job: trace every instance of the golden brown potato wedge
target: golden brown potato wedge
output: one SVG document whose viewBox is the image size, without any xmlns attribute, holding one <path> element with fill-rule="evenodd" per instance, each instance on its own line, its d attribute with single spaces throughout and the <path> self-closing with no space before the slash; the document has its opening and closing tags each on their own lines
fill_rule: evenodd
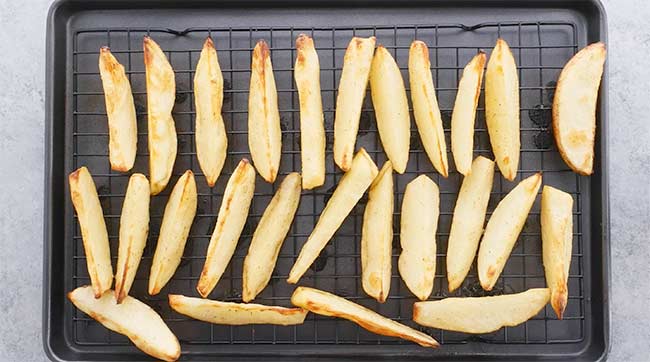
<svg viewBox="0 0 650 362">
<path fill-rule="evenodd" d="M 121 303 L 128 294 L 134 280 L 146 244 L 149 228 L 149 213 L 150 191 L 149 182 L 145 176 L 136 172 L 130 177 L 122 208 L 120 220 L 119 239 L 117 270 L 115 276 L 115 294 L 117 298 L 117 304 Z"/>
<path fill-rule="evenodd" d="M 124 335 L 130 339 L 136 347 L 154 358 L 166 361 L 176 361 L 179 357 L 181 352 L 178 340 L 158 314 L 146 304 L 128 295 L 120 304 L 116 304 L 114 291 L 109 290 L 99 299 L 94 298 L 91 286 L 82 286 L 67 294 L 70 301 L 79 309 L 111 330 Z"/>
<path fill-rule="evenodd" d="M 520 149 L 520 132 L 519 83 L 516 63 L 508 45 L 503 39 L 498 39 L 488 62 L 485 78 L 485 103 L 486 121 L 492 149 L 501 172 L 507 180 L 513 181 L 517 173 Z"/>
<path fill-rule="evenodd" d="M 542 181 L 542 173 L 538 173 L 523 180 L 501 200 L 492 214 L 487 224 L 479 250 L 477 263 L 479 280 L 484 290 L 491 290 L 499 277 L 525 223 L 529 212 L 535 200 Z"/>
<path fill-rule="evenodd" d="M 244 303 L 252 300 L 263 290 L 270 280 L 283 242 L 290 228 L 299 204 L 301 192 L 301 179 L 300 174 L 294 172 L 287 175 L 264 212 L 253 235 L 243 266 L 242 297 Z"/>
<path fill-rule="evenodd" d="M 206 298 L 217 284 L 233 255 L 241 233 L 245 225 L 255 186 L 255 170 L 247 159 L 242 159 L 228 181 L 219 211 L 216 224 L 207 251 L 206 260 L 197 285 L 197 290 L 202 297 Z"/>
<path fill-rule="evenodd" d="M 251 64 L 251 73 L 249 97 L 248 122 L 248 139 L 251 156 L 255 167 L 260 174 L 267 182 L 271 183 L 275 181 L 279 168 L 281 156 L 281 130 L 276 87 L 272 66 L 269 47 L 265 41 L 261 40 L 254 47 Z"/>
<path fill-rule="evenodd" d="M 446 143 L 440 110 L 438 104 L 434 85 L 430 68 L 429 51 L 427 46 L 424 42 L 417 40 L 412 42 L 409 53 L 409 74 L 411 94 L 414 115 L 419 134 L 426 152 L 433 165 L 440 174 L 444 177 L 448 177 L 448 164 Z"/>
<path fill-rule="evenodd" d="M 379 134 L 385 152 L 393 165 L 395 172 L 402 174 L 405 170 L 408 162 L 410 141 L 410 121 L 407 97 L 400 70 L 394 59 L 385 47 L 379 45 L 376 50 L 372 62 L 370 74 L 370 82 L 371 94 L 376 117 Z"/>
<path fill-rule="evenodd" d="M 463 180 L 454 210 L 448 242 L 448 247 L 446 259 L 448 282 L 448 287 L 450 292 L 458 288 L 462 283 L 470 269 L 477 252 L 485 221 L 485 217 L 493 182 L 494 172 L 494 161 L 479 155 L 472 163 L 471 171 Z"/>
<path fill-rule="evenodd" d="M 486 60 L 486 55 L 483 51 L 479 51 L 465 67 L 458 86 L 458 90 L 453 109 L 451 121 L 451 147 L 456 167 L 459 173 L 467 176 L 471 170 L 472 164 L 474 140 L 474 130 L 476 111 L 478 105 Z"/>
<path fill-rule="evenodd" d="M 199 298 L 188 297 L 181 295 L 173 295 L 169 294 L 169 303 L 172 309 L 179 313 L 195 319 L 215 324 L 232 325 L 263 324 L 284 325 L 293 325 L 302 324 L 308 312 L 301 308 L 288 308 L 276 306 L 271 306 L 249 303 L 240 303 L 224 302 Z"/>
<path fill-rule="evenodd" d="M 151 193 L 155 195 L 161 192 L 166 186 L 171 176 L 177 152 L 177 136 L 172 111 L 175 101 L 175 76 L 172 67 L 160 47 L 150 37 L 144 36 L 144 57 L 146 76 L 147 102 L 148 128 L 148 140 Z"/>
<path fill-rule="evenodd" d="M 436 269 L 436 233 L 438 221 L 440 200 L 438 187 L 427 175 L 420 175 L 406 186 L 402 202 L 400 240 L 402 251 L 398 260 L 398 270 L 408 289 L 421 300 L 426 300 L 429 296 L 433 287 Z"/>
<path fill-rule="evenodd" d="M 389 294 L 391 279 L 391 260 L 393 233 L 393 211 L 394 207 L 392 163 L 388 160 L 382 168 L 370 187 L 368 200 L 364 213 L 361 242 L 362 285 L 365 293 L 383 303 Z"/>
<path fill-rule="evenodd" d="M 374 333 L 382 335 L 401 338 L 407 340 L 412 341 L 424 347 L 430 347 L 435 348 L 439 347 L 438 342 L 430 336 L 387 318 L 371 310 L 343 298 L 327 292 L 307 287 L 297 287 L 291 298 L 291 302 L 296 306 L 304 308 L 314 313 L 322 315 L 343 318 L 349 320 Z"/>
<path fill-rule="evenodd" d="M 559 77 L 554 97 L 552 113 L 553 119 L 553 129 L 557 146 L 565 162 L 576 172 L 583 175 L 589 175 L 593 173 L 593 165 L 597 99 L 606 57 L 606 46 L 601 42 L 588 45 L 577 53 L 564 67 Z"/>
<path fill-rule="evenodd" d="M 303 246 L 297 259 L 290 272 L 287 282 L 291 284 L 295 284 L 319 255 L 344 220 L 368 188 L 378 173 L 377 166 L 362 147 L 354 157 L 350 170 L 344 174 L 320 216 L 315 228 Z"/>
<path fill-rule="evenodd" d="M 448 298 L 436 301 L 416 302 L 413 307 L 413 320 L 418 324 L 439 329 L 478 334 L 493 332 L 505 326 L 516 326 L 526 321 L 534 316 L 549 302 L 550 290 L 546 288 L 528 289 L 524 292 L 516 294 L 482 297 Z"/>
<path fill-rule="evenodd" d="M 191 170 L 187 170 L 178 180 L 171 193 L 165 208 L 155 252 L 152 263 L 149 281 L 149 294 L 153 295 L 158 294 L 171 278 L 179 265 L 197 208 L 197 190 L 194 175 Z"/>
<path fill-rule="evenodd" d="M 335 163 L 344 171 L 348 171 L 351 167 L 355 146 L 362 106 L 366 91 L 375 45 L 375 37 L 363 38 L 353 37 L 348 46 L 345 53 L 343 66 L 338 88 L 334 126 L 334 139 L 333 150 Z"/>
<path fill-rule="evenodd" d="M 570 194 L 549 186 L 544 186 L 542 191 L 541 214 L 541 223 L 543 254 L 543 262 L 547 284 L 551 291 L 551 304 L 559 319 L 562 319 L 568 300 L 568 277 L 571 260 L 573 231 L 573 200 Z"/>
<path fill-rule="evenodd" d="M 194 80 L 194 88 L 196 115 L 195 135 L 197 159 L 210 187 L 214 186 L 224 164 L 227 152 L 227 137 L 223 119 L 221 113 L 223 101 L 223 78 L 218 60 L 218 56 L 212 40 L 209 36 L 204 43 L 196 69 Z"/>
<path fill-rule="evenodd" d="M 109 132 L 109 158 L 112 170 L 125 172 L 131 169 L 135 161 L 137 146 L 137 120 L 133 97 L 129 80 L 123 67 L 113 55 L 108 47 L 102 47 L 100 51 L 99 64 L 100 75 L 104 92 Z"/>
<path fill-rule="evenodd" d="M 313 39 L 304 34 L 300 34 L 296 40 L 297 56 L 294 71 L 295 80 L 299 96 L 300 110 L 301 163 L 302 169 L 302 187 L 307 190 L 323 185 L 325 178 L 325 133 L 320 84 L 320 68 L 318 55 L 315 49 Z"/>
<path fill-rule="evenodd" d="M 86 167 L 81 167 L 69 175 L 69 184 L 72 201 L 76 211 L 82 236 L 88 271 L 95 298 L 101 297 L 104 292 L 110 289 L 113 279 L 113 271 L 111 261 L 109 240 L 102 209 L 93 179 Z"/>
</svg>

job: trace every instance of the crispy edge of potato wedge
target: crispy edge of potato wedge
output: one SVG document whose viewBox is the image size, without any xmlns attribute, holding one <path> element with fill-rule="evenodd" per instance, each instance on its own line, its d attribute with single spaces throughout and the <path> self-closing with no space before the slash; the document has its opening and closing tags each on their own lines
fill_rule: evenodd
<svg viewBox="0 0 650 362">
<path fill-rule="evenodd" d="M 111 261 L 109 239 L 101 205 L 93 178 L 86 167 L 82 166 L 69 175 L 69 185 L 72 202 L 78 217 L 79 226 L 81 231 L 88 272 L 95 298 L 99 298 L 110 288 L 113 281 L 113 271 Z"/>
<path fill-rule="evenodd" d="M 196 298 L 170 294 L 168 297 L 170 306 L 174 311 L 192 318 L 206 322 L 216 324 L 234 325 L 265 324 L 281 325 L 285 326 L 303 324 L 308 311 L 301 308 L 288 308 L 277 306 L 272 306 L 250 303 L 238 303 L 226 302 Z"/>
<path fill-rule="evenodd" d="M 150 295 L 157 295 L 172 277 L 180 263 L 192 223 L 197 210 L 197 189 L 194 175 L 191 170 L 187 170 L 178 180 L 171 193 L 165 208 L 155 252 L 153 257 L 150 274 L 148 291 Z"/>
<path fill-rule="evenodd" d="M 596 127 L 596 112 L 598 93 L 604 68 L 607 50 L 604 43 L 598 42 L 589 45 L 581 50 L 570 59 L 560 73 L 553 101 L 552 114 L 554 135 L 560 154 L 570 168 L 581 175 L 591 175 L 593 171 L 594 146 Z M 581 145 L 577 151 L 573 149 Z M 577 155 L 573 155 L 574 151 Z"/>
<path fill-rule="evenodd" d="M 214 186 L 221 172 L 226 158 L 228 141 L 223 119 L 221 114 L 223 102 L 223 77 L 218 59 L 218 55 L 211 37 L 206 37 L 196 68 L 194 79 L 194 89 L 196 114 L 195 127 L 196 155 L 200 166 L 210 187 Z"/>
<path fill-rule="evenodd" d="M 246 222 L 255 187 L 255 170 L 248 160 L 244 158 L 240 162 L 230 177 L 226 186 L 215 225 L 206 254 L 206 259 L 196 289 L 203 298 L 207 297 L 217 284 L 232 257 L 241 234 Z"/>
<path fill-rule="evenodd" d="M 149 214 L 150 194 L 150 188 L 148 179 L 142 174 L 138 173 L 133 173 L 129 179 L 126 194 L 124 199 L 120 218 L 119 239 L 117 270 L 115 274 L 115 294 L 117 299 L 117 303 L 120 304 L 128 294 L 130 290 L 136 274 L 147 240 L 150 218 Z"/>
<path fill-rule="evenodd" d="M 573 199 L 571 195 L 558 189 L 548 186 L 544 186 L 542 191 L 541 212 L 542 245 L 543 253 L 543 262 L 547 284 L 551 291 L 551 305 L 559 319 L 563 319 L 563 315 L 568 301 L 568 277 L 571 260 L 573 233 Z"/>
<path fill-rule="evenodd" d="M 292 304 L 317 314 L 328 316 L 343 318 L 355 323 L 367 330 L 377 334 L 405 339 L 416 343 L 424 347 L 438 348 L 439 344 L 435 339 L 428 335 L 385 317 L 371 310 L 336 295 L 316 289 L 301 286 L 296 289 L 291 298 Z"/>
<path fill-rule="evenodd" d="M 435 89 L 430 68 L 429 50 L 427 44 L 419 40 L 415 40 L 410 44 L 408 66 L 411 94 L 413 106 L 413 112 L 419 134 L 428 157 L 437 171 L 444 177 L 448 177 L 448 167 L 447 150 L 442 120 Z"/>
<path fill-rule="evenodd" d="M 270 280 L 282 245 L 291 226 L 300 201 L 301 191 L 301 175 L 293 171 L 285 177 L 263 214 L 254 233 L 246 256 L 243 263 L 242 300 L 246 302 L 252 300 L 264 289 Z"/>
<path fill-rule="evenodd" d="M 113 291 L 109 290 L 99 299 L 93 298 L 90 286 L 82 286 L 68 293 L 67 297 L 77 308 L 97 321 L 107 328 L 128 337 L 137 348 L 151 356 L 166 361 L 175 361 L 180 357 L 181 349 L 177 338 L 165 323 L 158 313 L 144 303 L 130 296 L 126 297 L 121 304 L 116 304 Z"/>
<path fill-rule="evenodd" d="M 351 169 L 344 174 L 331 197 L 322 212 L 317 223 L 308 239 L 302 247 L 298 257 L 289 274 L 287 282 L 294 285 L 308 269 L 338 229 L 344 220 L 364 194 L 378 173 L 377 165 L 362 147 L 354 157 Z"/>
<path fill-rule="evenodd" d="M 542 173 L 537 173 L 523 180 L 500 201 L 489 219 L 479 249 L 477 266 L 480 283 L 484 290 L 490 291 L 494 286 L 506 263 L 530 212 L 542 182 Z"/>
<path fill-rule="evenodd" d="M 361 111 L 367 88 L 376 39 L 373 35 L 368 38 L 353 37 L 348 45 L 344 57 L 344 61 L 338 87 L 334 125 L 334 135 L 333 150 L 335 163 L 344 171 L 348 171 L 351 167 L 359 125 Z"/>
<path fill-rule="evenodd" d="M 129 79 L 126 74 L 124 68 L 112 54 L 108 46 L 100 47 L 99 66 L 108 120 L 109 136 L 109 158 L 112 170 L 123 172 L 127 172 L 134 166 L 137 149 L 137 120 L 135 106 Z"/>
<path fill-rule="evenodd" d="M 421 325 L 438 329 L 449 330 L 475 334 L 488 333 L 495 331 L 505 326 L 516 326 L 532 318 L 548 303 L 550 295 L 549 288 L 535 288 L 521 293 L 505 295 L 481 297 L 447 298 L 435 301 L 417 302 L 413 304 L 413 320 Z"/>
</svg>

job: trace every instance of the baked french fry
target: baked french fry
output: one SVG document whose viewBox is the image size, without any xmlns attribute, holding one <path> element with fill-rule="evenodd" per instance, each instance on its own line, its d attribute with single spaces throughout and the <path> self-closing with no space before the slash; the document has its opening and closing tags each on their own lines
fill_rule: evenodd
<svg viewBox="0 0 650 362">
<path fill-rule="evenodd" d="M 559 77 L 554 97 L 552 110 L 554 135 L 558 149 L 567 165 L 576 172 L 583 175 L 589 175 L 593 173 L 593 164 L 596 123 L 596 110 L 599 87 L 601 82 L 606 56 L 606 48 L 603 42 L 597 42 L 589 45 L 578 52 L 564 67 Z"/>
<path fill-rule="evenodd" d="M 436 170 L 444 177 L 448 177 L 448 166 L 447 151 L 444 130 L 440 110 L 438 104 L 434 85 L 430 68 L 429 51 L 427 46 L 424 42 L 417 40 L 412 42 L 409 52 L 409 64 L 408 62 L 411 96 L 415 120 L 422 143 L 428 156 Z"/>
<path fill-rule="evenodd" d="M 146 76 L 149 162 L 151 192 L 153 196 L 164 190 L 171 176 L 177 152 L 177 136 L 172 111 L 175 101 L 175 76 L 172 67 L 160 47 L 150 37 L 144 36 L 144 59 Z"/>
<path fill-rule="evenodd" d="M 243 266 L 242 297 L 244 303 L 252 300 L 263 290 L 270 280 L 283 242 L 290 228 L 299 204 L 301 192 L 301 179 L 300 174 L 294 172 L 287 175 L 264 212 L 253 235 Z"/>
<path fill-rule="evenodd" d="M 202 297 L 206 298 L 217 284 L 234 253 L 238 240 L 245 225 L 255 186 L 255 170 L 247 159 L 242 159 L 231 176 L 227 184 L 217 218 L 216 224 L 207 251 L 206 260 L 197 285 L 197 290 Z"/>
<path fill-rule="evenodd" d="M 451 147 L 456 167 L 459 173 L 467 176 L 471 170 L 472 164 L 474 140 L 474 129 L 476 112 L 480 96 L 481 87 L 486 59 L 486 54 L 480 50 L 464 68 L 462 76 L 459 83 L 451 119 Z"/>
<path fill-rule="evenodd" d="M 320 68 L 318 55 L 315 49 L 313 39 L 304 34 L 300 34 L 296 40 L 297 56 L 294 71 L 294 75 L 299 97 L 300 109 L 301 164 L 302 168 L 302 188 L 311 189 L 323 185 L 325 178 L 325 134 L 321 95 L 320 78 Z"/>
<path fill-rule="evenodd" d="M 377 175 L 370 187 L 368 200 L 364 213 L 361 242 L 362 285 L 365 292 L 370 296 L 383 303 L 389 294 L 391 279 L 391 260 L 393 233 L 393 211 L 394 207 L 392 162 L 387 161 Z"/>
<path fill-rule="evenodd" d="M 470 269 L 477 252 L 485 221 L 485 217 L 493 182 L 494 172 L 494 161 L 479 155 L 473 162 L 471 170 L 462 183 L 454 210 L 448 242 L 448 248 L 446 258 L 448 285 L 450 293 L 458 288 L 462 283 Z"/>
<path fill-rule="evenodd" d="M 343 66 L 338 88 L 334 126 L 334 139 L 333 150 L 335 163 L 344 171 L 348 171 L 351 167 L 359 125 L 362 106 L 366 91 L 375 45 L 375 37 L 363 38 L 353 37 L 348 46 L 345 53 Z"/>
<path fill-rule="evenodd" d="M 354 157 L 350 170 L 344 174 L 335 190 L 321 214 L 315 227 L 308 239 L 303 246 L 297 259 L 290 272 L 287 282 L 291 284 L 295 284 L 319 255 L 322 250 L 368 188 L 378 173 L 377 166 L 362 147 Z"/>
<path fill-rule="evenodd" d="M 77 214 L 82 237 L 88 272 L 95 298 L 100 298 L 104 292 L 110 289 L 113 279 L 113 271 L 111 261 L 109 240 L 103 213 L 95 185 L 91 175 L 86 167 L 81 167 L 69 175 L 69 184 L 72 202 Z"/>
<path fill-rule="evenodd" d="M 109 158 L 112 170 L 125 172 L 131 169 L 135 161 L 137 146 L 137 120 L 133 97 L 129 80 L 123 67 L 113 55 L 108 47 L 102 47 L 100 51 L 99 64 L 100 75 L 104 92 L 109 132 Z"/>
<path fill-rule="evenodd" d="M 400 240 L 402 251 L 398 260 L 398 269 L 403 280 L 410 291 L 421 300 L 426 300 L 429 296 L 433 287 L 436 269 L 436 235 L 439 213 L 439 206 L 440 202 L 438 185 L 425 175 L 421 175 L 407 184 L 402 201 Z"/>
<path fill-rule="evenodd" d="M 197 159 L 209 186 L 213 187 L 223 167 L 226 158 L 228 141 L 221 112 L 223 101 L 223 78 L 218 60 L 218 56 L 212 40 L 209 36 L 204 43 L 196 69 L 194 80 L 194 88 L 196 115 L 195 135 Z"/>
<path fill-rule="evenodd" d="M 535 200 L 542 181 L 542 173 L 538 173 L 523 180 L 501 200 L 492 214 L 487 224 L 479 250 L 477 263 L 479 280 L 482 287 L 488 291 L 492 289 L 502 271 L 524 225 Z"/>
<path fill-rule="evenodd" d="M 492 149 L 501 172 L 507 180 L 513 181 L 516 176 L 519 162 L 520 142 L 520 132 L 519 83 L 516 63 L 508 45 L 503 39 L 498 39 L 489 59 L 485 76 L 485 103 L 486 121 Z"/>
<path fill-rule="evenodd" d="M 171 193 L 165 208 L 156 248 L 151 267 L 148 290 L 150 295 L 158 294 L 171 278 L 179 265 L 197 208 L 197 190 L 194 175 L 191 170 L 187 170 L 178 180 Z"/>
<path fill-rule="evenodd" d="M 505 326 L 516 326 L 532 318 L 549 302 L 550 290 L 546 288 L 528 289 L 524 292 L 515 294 L 481 297 L 447 298 L 435 301 L 416 302 L 413 307 L 413 320 L 421 325 L 439 329 L 478 334 L 493 332 Z"/>
<path fill-rule="evenodd" d="M 129 180 L 120 218 L 119 241 L 117 268 L 115 276 L 115 294 L 117 298 L 117 304 L 121 303 L 128 294 L 134 280 L 146 244 L 149 228 L 149 213 L 150 191 L 149 182 L 145 176 L 139 173 L 134 173 Z"/>
<path fill-rule="evenodd" d="M 372 62 L 369 80 L 373 105 L 375 112 L 378 130 L 384 150 L 393 165 L 394 170 L 400 174 L 404 173 L 408 162 L 410 141 L 410 124 L 409 109 L 404 84 L 399 67 L 387 49 L 380 45 L 376 50 Z"/>
<path fill-rule="evenodd" d="M 314 313 L 326 316 L 338 317 L 349 320 L 355 323 L 371 332 L 381 335 L 401 338 L 407 340 L 414 342 L 424 347 L 436 348 L 440 346 L 437 341 L 428 335 L 392 320 L 362 306 L 330 293 L 312 288 L 304 287 L 297 287 L 291 298 L 291 302 L 296 306 L 306 309 Z"/>
<path fill-rule="evenodd" d="M 251 70 L 248 117 L 248 140 L 251 156 L 255 167 L 262 177 L 269 183 L 273 183 L 276 179 L 279 168 L 281 156 L 281 130 L 276 88 L 269 49 L 265 41 L 259 40 L 254 49 L 251 64 Z"/>
<path fill-rule="evenodd" d="M 542 191 L 541 214 L 542 247 L 543 251 L 543 262 L 547 284 L 551 292 L 551 305 L 560 320 L 562 317 L 568 301 L 568 277 L 571 260 L 573 227 L 573 200 L 570 194 L 549 186 L 544 186 Z"/>
<path fill-rule="evenodd" d="M 242 325 L 255 324 L 292 325 L 302 324 L 308 312 L 301 308 L 288 308 L 276 306 L 271 306 L 249 303 L 240 303 L 224 302 L 199 298 L 188 297 L 181 295 L 173 295 L 169 294 L 169 303 L 172 309 L 179 313 L 195 319 L 214 324 L 229 325 Z"/>
<path fill-rule="evenodd" d="M 108 290 L 101 298 L 95 299 L 91 286 L 82 286 L 68 293 L 68 299 L 80 310 L 111 330 L 124 335 L 129 338 L 134 345 L 142 351 L 155 358 L 166 361 L 176 361 L 179 357 L 181 352 L 180 345 L 176 337 L 157 313 L 146 304 L 130 296 L 126 296 L 120 305 L 116 303 L 114 291 Z"/>
</svg>

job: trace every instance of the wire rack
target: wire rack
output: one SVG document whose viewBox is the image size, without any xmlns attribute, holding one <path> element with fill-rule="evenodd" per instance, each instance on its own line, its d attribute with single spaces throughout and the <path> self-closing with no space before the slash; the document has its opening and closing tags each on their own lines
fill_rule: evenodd
<svg viewBox="0 0 650 362">
<path fill-rule="evenodd" d="M 584 252 L 581 178 L 570 171 L 562 161 L 552 140 L 550 107 L 557 77 L 564 64 L 577 50 L 576 26 L 570 22 L 507 22 L 467 26 L 462 24 L 296 28 L 285 27 L 195 28 L 180 31 L 162 28 L 99 28 L 73 32 L 72 108 L 73 129 L 68 129 L 74 152 L 67 156 L 71 169 L 88 165 L 96 183 L 107 224 L 114 263 L 117 255 L 119 217 L 129 175 L 111 171 L 108 159 L 108 131 L 103 96 L 97 64 L 99 47 L 107 44 L 126 69 L 133 90 L 138 120 L 138 153 L 133 171 L 148 174 L 146 106 L 142 40 L 148 34 L 164 49 L 176 73 L 177 95 L 173 113 L 178 135 L 178 154 L 170 184 L 161 195 L 152 197 L 150 235 L 131 293 L 158 311 L 185 346 L 219 344 L 345 344 L 375 345 L 409 343 L 372 334 L 349 322 L 310 314 L 304 324 L 296 326 L 218 326 L 192 320 L 171 311 L 166 302 L 168 292 L 197 296 L 195 289 L 227 180 L 240 158 L 249 157 L 247 141 L 247 99 L 251 51 L 258 39 L 265 39 L 270 47 L 277 87 L 282 128 L 281 175 L 301 170 L 298 96 L 293 77 L 294 41 L 301 32 L 313 36 L 320 59 L 322 94 L 327 140 L 325 185 L 313 191 L 304 191 L 294 223 L 282 247 L 271 282 L 254 302 L 287 306 L 294 287 L 284 282 L 301 248 L 341 176 L 332 159 L 333 119 L 336 94 L 344 53 L 351 36 L 373 36 L 394 55 L 403 72 L 408 92 L 407 55 L 411 41 L 418 38 L 429 44 L 433 75 L 449 147 L 450 116 L 462 68 L 480 48 L 490 52 L 498 36 L 509 42 L 518 65 L 521 102 L 521 160 L 516 181 L 542 170 L 545 182 L 572 194 L 575 200 L 573 250 L 569 280 L 569 300 L 564 320 L 559 321 L 548 306 L 531 320 L 519 326 L 477 336 L 418 327 L 411 320 L 412 303 L 416 301 L 398 277 L 396 260 L 399 252 L 399 213 L 405 185 L 418 174 L 429 174 L 439 186 L 441 195 L 436 278 L 431 300 L 452 296 L 476 296 L 518 292 L 545 285 L 541 256 L 539 206 L 536 202 L 494 291 L 487 293 L 480 288 L 474 266 L 460 289 L 451 294 L 447 292 L 445 254 L 452 213 L 461 180 L 449 153 L 450 175 L 445 180 L 436 173 L 421 146 L 415 125 L 411 125 L 411 152 L 406 173 L 395 176 L 396 190 L 392 283 L 388 300 L 382 305 L 365 295 L 360 284 L 360 235 L 365 198 L 359 202 L 300 283 L 339 294 L 391 318 L 419 328 L 446 344 L 476 343 L 521 344 L 578 343 L 585 338 Z M 214 189 L 208 187 L 195 158 L 193 76 L 203 41 L 208 35 L 214 39 L 224 77 L 224 118 L 230 147 L 223 171 Z M 147 295 L 147 280 L 164 207 L 173 184 L 187 168 L 197 174 L 198 209 L 180 267 L 160 295 Z M 250 215 L 232 261 L 210 298 L 229 301 L 240 301 L 242 265 L 253 231 L 276 188 L 258 178 Z M 129 345 L 127 338 L 109 331 L 70 305 L 68 332 L 79 346 Z M 72 266 L 66 268 L 66 284 L 72 288 L 90 283 L 77 218 L 70 212 L 66 221 L 73 224 L 73 238 L 65 243 Z M 380 167 L 386 158 L 378 138 L 370 95 L 366 95 L 356 147 L 364 146 Z M 481 95 L 475 129 L 475 153 L 493 158 L 485 126 L 484 101 Z M 487 217 L 501 199 L 515 185 L 496 174 Z"/>
</svg>

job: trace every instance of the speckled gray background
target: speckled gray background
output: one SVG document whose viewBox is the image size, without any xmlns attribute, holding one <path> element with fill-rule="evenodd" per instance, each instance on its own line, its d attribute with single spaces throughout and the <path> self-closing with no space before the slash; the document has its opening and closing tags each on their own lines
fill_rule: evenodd
<svg viewBox="0 0 650 362">
<path fill-rule="evenodd" d="M 43 200 L 43 156 L 45 19 L 51 0 L 0 0 L 0 158 L 0 242 L 0 309 L 5 317 L 0 321 L 0 360 L 15 361 L 45 361 L 41 337 L 42 234 Z M 611 361 L 650 361 L 650 222 L 650 88 L 650 29 L 647 22 L 650 17 L 650 2 L 643 0 L 605 0 L 609 26 L 609 35 L 610 143 L 612 284 L 612 340 Z"/>
</svg>

